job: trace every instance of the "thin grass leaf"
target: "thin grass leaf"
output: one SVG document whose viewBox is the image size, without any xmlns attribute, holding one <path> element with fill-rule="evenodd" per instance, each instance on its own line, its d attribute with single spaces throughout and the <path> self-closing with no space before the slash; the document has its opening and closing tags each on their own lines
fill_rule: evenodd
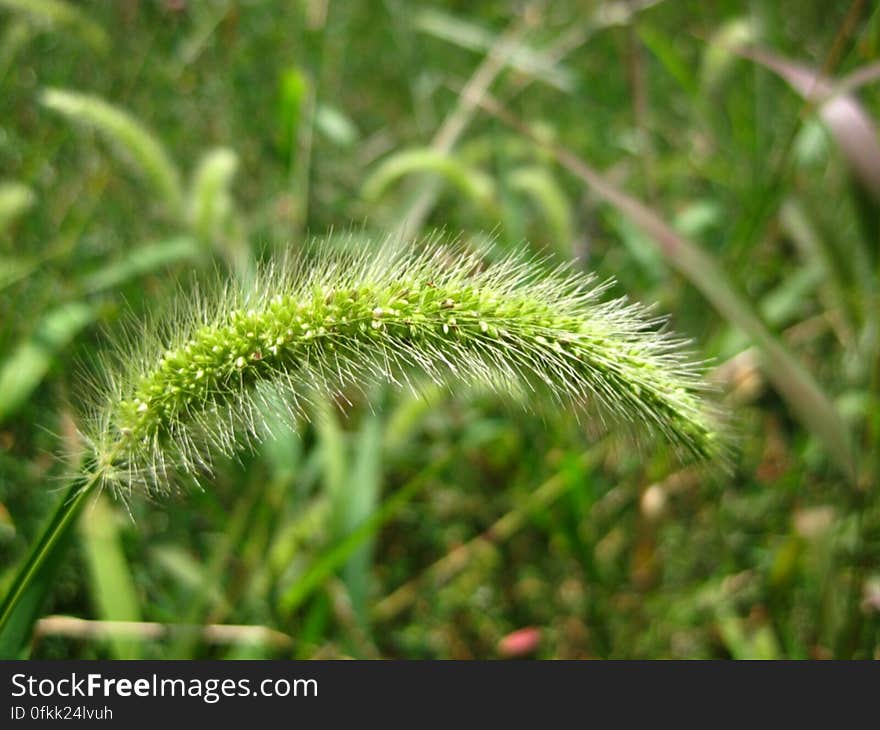
<svg viewBox="0 0 880 730">
<path fill-rule="evenodd" d="M 310 93 L 310 83 L 305 74 L 299 68 L 289 68 L 284 71 L 279 82 L 279 94 L 277 130 L 277 138 L 276 143 L 279 156 L 287 170 L 290 171 L 293 167 L 299 136 L 301 118 Z"/>
<path fill-rule="evenodd" d="M 95 293 L 116 288 L 132 280 L 155 272 L 178 263 L 198 261 L 204 254 L 203 248 L 190 236 L 180 236 L 169 239 L 140 245 L 127 252 L 121 260 L 102 267 L 84 276 L 80 283 L 81 291 L 85 293 Z"/>
<path fill-rule="evenodd" d="M 691 97 L 696 97 L 699 93 L 699 85 L 694 70 L 680 52 L 675 43 L 676 38 L 661 32 L 645 24 L 638 24 L 637 31 L 639 39 L 660 62 L 669 75 L 673 77 Z"/>
<path fill-rule="evenodd" d="M 799 253 L 812 269 L 817 270 L 820 276 L 824 304 L 828 309 L 841 308 L 842 313 L 850 328 L 855 328 L 862 319 L 861 302 L 853 301 L 862 297 L 850 295 L 849 291 L 860 291 L 852 285 L 853 281 L 859 283 L 858 272 L 853 270 L 853 257 L 849 255 L 826 236 L 818 232 L 805 206 L 795 198 L 788 198 L 780 209 L 779 218 L 780 227 L 799 249 Z"/>
<path fill-rule="evenodd" d="M 439 154 L 447 155 L 451 153 L 464 131 L 472 120 L 479 106 L 479 101 L 506 67 L 511 56 L 519 45 L 530 21 L 527 13 L 524 17 L 513 20 L 488 51 L 482 62 L 477 66 L 460 93 L 456 105 L 437 130 L 430 143 L 430 149 Z M 392 239 L 402 243 L 420 233 L 438 198 L 440 186 L 437 180 L 428 180 L 421 187 L 419 191 L 397 218 L 397 224 Z"/>
<path fill-rule="evenodd" d="M 760 301 L 759 310 L 762 319 L 777 330 L 793 323 L 802 312 L 805 304 L 813 299 L 813 294 L 823 278 L 822 270 L 816 265 L 799 268 L 782 280 L 778 286 L 766 294 Z M 749 342 L 748 338 L 739 328 L 729 332 L 718 349 L 719 355 L 723 360 L 729 358 L 747 348 Z"/>
<path fill-rule="evenodd" d="M 228 610 L 229 607 L 221 585 L 212 579 L 209 566 L 189 554 L 182 548 L 175 545 L 159 545 L 152 548 L 149 553 L 151 563 L 164 573 L 181 588 L 183 594 L 194 597 L 200 606 L 209 605 Z"/>
<path fill-rule="evenodd" d="M 353 445 L 354 454 L 345 489 L 347 501 L 345 516 L 346 533 L 369 521 L 378 508 L 381 483 L 382 421 L 374 414 L 367 414 L 356 435 Z M 349 558 L 343 570 L 342 575 L 355 613 L 364 628 L 369 624 L 367 612 L 375 536 L 366 539 Z"/>
<path fill-rule="evenodd" d="M 73 481 L 70 486 L 62 495 L 55 510 L 19 568 L 0 604 L 0 659 L 19 658 L 31 634 L 32 630 L 52 587 L 59 568 L 65 559 L 70 539 L 70 528 L 84 505 L 95 483 L 85 478 L 78 478 Z"/>
<path fill-rule="evenodd" d="M 498 41 L 497 35 L 474 23 L 462 19 L 443 11 L 431 8 L 419 11 L 414 19 L 414 26 L 417 30 L 469 50 L 485 52 L 494 47 Z M 550 57 L 532 48 L 523 42 L 519 42 L 512 51 L 508 61 L 510 66 L 520 72 L 543 82 L 561 91 L 569 93 L 575 88 L 575 78 L 570 70 Z"/>
<path fill-rule="evenodd" d="M 332 529 L 337 535 L 345 532 L 345 507 L 347 499 L 345 492 L 346 478 L 349 470 L 348 455 L 344 433 L 339 423 L 338 416 L 329 399 L 323 398 L 316 403 L 314 422 L 318 449 L 320 453 L 322 478 L 324 491 L 329 499 L 331 511 Z"/>
<path fill-rule="evenodd" d="M 287 615 L 291 614 L 331 576 L 335 574 L 358 550 L 386 524 L 392 520 L 416 495 L 449 461 L 452 454 L 448 452 L 441 457 L 434 459 L 429 467 L 421 472 L 383 502 L 367 521 L 359 525 L 331 549 L 325 552 L 311 565 L 306 573 L 282 593 L 278 606 L 280 611 Z"/>
<path fill-rule="evenodd" d="M 436 591 L 467 567 L 477 552 L 489 545 L 502 545 L 529 523 L 529 519 L 551 505 L 575 485 L 584 483 L 589 480 L 590 472 L 600 460 L 608 441 L 602 440 L 574 459 L 562 470 L 556 472 L 551 477 L 528 493 L 514 508 L 496 520 L 484 531 L 440 558 L 420 574 L 400 586 L 373 606 L 372 617 L 375 622 L 386 622 L 398 615 L 424 593 Z"/>
<path fill-rule="evenodd" d="M 118 523 L 121 517 L 104 495 L 97 495 L 78 523 L 89 572 L 89 589 L 100 620 L 114 622 L 139 622 L 141 618 L 137 593 L 122 546 Z M 118 635 L 111 637 L 110 642 L 114 658 L 121 659 L 142 659 L 142 645 L 138 640 Z"/>
</svg>

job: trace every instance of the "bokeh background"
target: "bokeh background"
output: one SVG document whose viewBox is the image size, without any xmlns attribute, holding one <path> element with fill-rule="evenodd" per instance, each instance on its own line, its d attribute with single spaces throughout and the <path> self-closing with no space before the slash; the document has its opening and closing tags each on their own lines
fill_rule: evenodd
<svg viewBox="0 0 880 730">
<path fill-rule="evenodd" d="M 731 423 L 729 464 L 681 465 L 663 444 L 537 407 L 531 411 L 484 392 L 425 390 L 421 397 L 379 388 L 344 408 L 318 403 L 310 421 L 220 467 L 214 481 L 176 496 L 120 502 L 105 494 L 85 510 L 24 655 L 37 657 L 776 658 L 880 658 L 880 297 L 880 148 L 874 119 L 880 112 L 880 7 L 860 0 L 552 0 L 528 2 L 405 2 L 401 0 L 93 0 L 0 0 L 0 580 L 7 584 L 48 515 L 79 449 L 75 426 L 84 398 L 78 373 L 91 371 L 129 313 L 144 315 L 211 272 L 247 279 L 257 262 L 322 235 L 330 245 L 368 249 L 388 234 L 414 236 L 438 228 L 471 249 L 524 247 L 618 281 L 613 292 L 653 303 L 692 341 Z"/>
</svg>

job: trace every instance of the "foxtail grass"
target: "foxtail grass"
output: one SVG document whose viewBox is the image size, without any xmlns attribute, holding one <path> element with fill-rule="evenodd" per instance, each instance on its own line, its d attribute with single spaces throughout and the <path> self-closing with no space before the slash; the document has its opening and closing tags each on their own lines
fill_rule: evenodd
<svg viewBox="0 0 880 730">
<path fill-rule="evenodd" d="M 604 299 L 610 284 L 601 284 L 565 265 L 546 272 L 542 264 L 518 254 L 485 266 L 479 258 L 432 244 L 425 248 L 372 256 L 319 254 L 311 263 L 288 261 L 265 266 L 251 286 L 226 285 L 212 295 L 191 297 L 158 327 L 147 326 L 133 333 L 134 347 L 121 347 L 113 363 L 104 364 L 86 434 L 102 482 L 126 494 L 141 488 L 163 492 L 181 473 L 198 476 L 211 471 L 213 454 L 233 454 L 245 443 L 264 438 L 282 402 L 287 416 L 307 416 L 306 402 L 315 395 L 339 400 L 378 381 L 415 388 L 420 376 L 444 385 L 481 383 L 503 393 L 514 391 L 659 432 L 681 453 L 704 459 L 718 455 L 717 427 L 702 399 L 699 368 L 688 360 L 681 340 L 668 333 L 646 307 L 620 299 Z"/>
<path fill-rule="evenodd" d="M 484 385 L 504 394 L 515 393 L 661 434 L 682 456 L 716 460 L 722 450 L 711 408 L 705 404 L 700 367 L 689 358 L 682 340 L 669 333 L 648 308 L 621 298 L 606 298 L 610 283 L 601 284 L 566 265 L 549 270 L 544 263 L 516 254 L 487 265 L 480 258 L 428 242 L 422 247 L 387 246 L 375 255 L 335 255 L 322 250 L 309 259 L 289 259 L 264 266 L 252 284 L 229 283 L 208 294 L 187 294 L 172 314 L 132 328 L 129 341 L 104 362 L 82 430 L 88 449 L 84 466 L 0 605 L 0 648 L 19 647 L 29 612 L 42 601 L 33 591 L 47 591 L 66 531 L 90 492 L 105 487 L 121 498 L 170 491 L 185 477 L 209 479 L 216 454 L 230 454 L 268 435 L 283 403 L 283 414 L 296 418 L 310 413 L 309 398 L 344 400 L 358 389 L 366 395 L 377 381 L 417 389 L 425 377 L 443 386 Z"/>
</svg>

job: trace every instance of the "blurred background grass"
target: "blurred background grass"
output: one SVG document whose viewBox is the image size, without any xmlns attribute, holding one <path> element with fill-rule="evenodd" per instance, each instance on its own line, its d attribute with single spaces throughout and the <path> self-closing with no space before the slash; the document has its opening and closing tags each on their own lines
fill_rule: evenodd
<svg viewBox="0 0 880 730">
<path fill-rule="evenodd" d="M 134 499 L 127 507 L 105 496 L 86 509 L 25 655 L 43 657 L 753 658 L 880 658 L 880 356 L 880 150 L 873 118 L 879 111 L 880 11 L 873 2 L 694 0 L 484 2 L 181 0 L 0 0 L 0 585 L 7 584 L 58 496 L 56 488 L 77 452 L 76 415 L 83 399 L 78 371 L 88 371 L 129 312 L 142 315 L 217 268 L 246 280 L 257 261 L 321 234 L 337 246 L 374 247 L 387 231 L 412 235 L 438 227 L 474 248 L 523 246 L 619 280 L 615 291 L 658 304 L 709 365 L 735 434 L 730 466 L 681 467 L 659 441 L 634 445 L 627 436 L 554 412 L 527 412 L 486 393 L 426 391 L 419 397 L 379 389 L 342 410 L 328 403 L 315 409 L 312 423 L 221 466 L 213 484 L 165 500 Z"/>
</svg>

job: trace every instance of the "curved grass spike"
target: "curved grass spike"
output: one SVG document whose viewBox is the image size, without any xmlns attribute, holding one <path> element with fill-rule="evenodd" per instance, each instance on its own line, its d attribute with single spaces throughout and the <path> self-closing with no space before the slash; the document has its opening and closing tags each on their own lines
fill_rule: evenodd
<svg viewBox="0 0 880 730">
<path fill-rule="evenodd" d="M 469 165 L 453 155 L 429 148 L 414 148 L 394 153 L 383 160 L 363 184 L 361 192 L 367 201 L 377 201 L 393 183 L 406 176 L 415 173 L 430 173 L 439 176 L 453 186 L 481 210 L 486 212 L 488 216 L 497 219 L 497 196 L 494 182 L 491 177 L 475 167 Z"/>
<path fill-rule="evenodd" d="M 36 24 L 64 30 L 69 29 L 100 53 L 106 52 L 110 44 L 109 39 L 103 28 L 75 5 L 59 0 L 0 0 L 0 8 L 21 13 Z"/>
<path fill-rule="evenodd" d="M 621 300 L 600 301 L 606 288 L 566 267 L 540 274 L 541 263 L 516 255 L 485 267 L 478 258 L 430 244 L 423 251 L 355 257 L 319 253 L 312 265 L 288 261 L 267 267 L 247 292 L 229 287 L 164 323 L 163 331 L 145 345 L 139 332 L 137 353 L 125 352 L 105 385 L 88 434 L 102 483 L 127 493 L 139 487 L 162 490 L 173 484 L 176 471 L 196 475 L 210 468 L 212 452 L 233 453 L 241 441 L 262 438 L 280 389 L 286 409 L 299 414 L 310 394 L 340 397 L 349 389 L 380 380 L 406 385 L 414 371 L 424 373 L 437 382 L 485 382 L 504 392 L 511 388 L 541 393 L 660 431 L 679 450 L 704 459 L 718 454 L 714 424 L 700 397 L 699 371 L 682 356 L 681 341 L 662 331 L 642 306 Z"/>
<path fill-rule="evenodd" d="M 138 344 L 124 352 L 98 388 L 93 416 L 85 430 L 90 449 L 76 478 L 0 601 L 0 657 L 17 656 L 27 641 L 61 558 L 71 525 L 92 491 L 106 486 L 124 498 L 138 489 L 168 490 L 179 471 L 196 476 L 210 470 L 212 451 L 232 453 L 242 440 L 262 438 L 278 403 L 297 413 L 309 395 L 334 396 L 376 380 L 405 384 L 413 371 L 425 373 L 438 383 L 484 382 L 506 393 L 514 390 L 548 396 L 661 431 L 678 450 L 708 460 L 721 451 L 711 415 L 701 399 L 699 370 L 683 355 L 682 342 L 662 331 L 644 307 L 621 300 L 601 301 L 606 288 L 566 267 L 541 274 L 542 264 L 517 255 L 486 266 L 476 256 L 460 255 L 430 243 L 423 250 L 355 257 L 320 252 L 313 267 L 287 260 L 265 268 L 253 287 L 244 292 L 230 284 L 209 298 L 194 298 L 153 332 L 136 332 Z"/>
<path fill-rule="evenodd" d="M 179 171 L 156 136 L 128 112 L 111 104 L 96 96 L 63 89 L 47 88 L 41 93 L 41 104 L 80 124 L 93 128 L 103 135 L 130 164 L 152 184 L 170 213 L 175 216 L 181 216 L 183 209 L 183 189 Z"/>
<path fill-rule="evenodd" d="M 239 164 L 238 155 L 229 148 L 222 147 L 210 150 L 202 158 L 194 174 L 188 198 L 188 213 L 190 226 L 201 241 L 210 241 L 229 216 L 233 205 L 230 190 L 231 183 Z"/>
</svg>

